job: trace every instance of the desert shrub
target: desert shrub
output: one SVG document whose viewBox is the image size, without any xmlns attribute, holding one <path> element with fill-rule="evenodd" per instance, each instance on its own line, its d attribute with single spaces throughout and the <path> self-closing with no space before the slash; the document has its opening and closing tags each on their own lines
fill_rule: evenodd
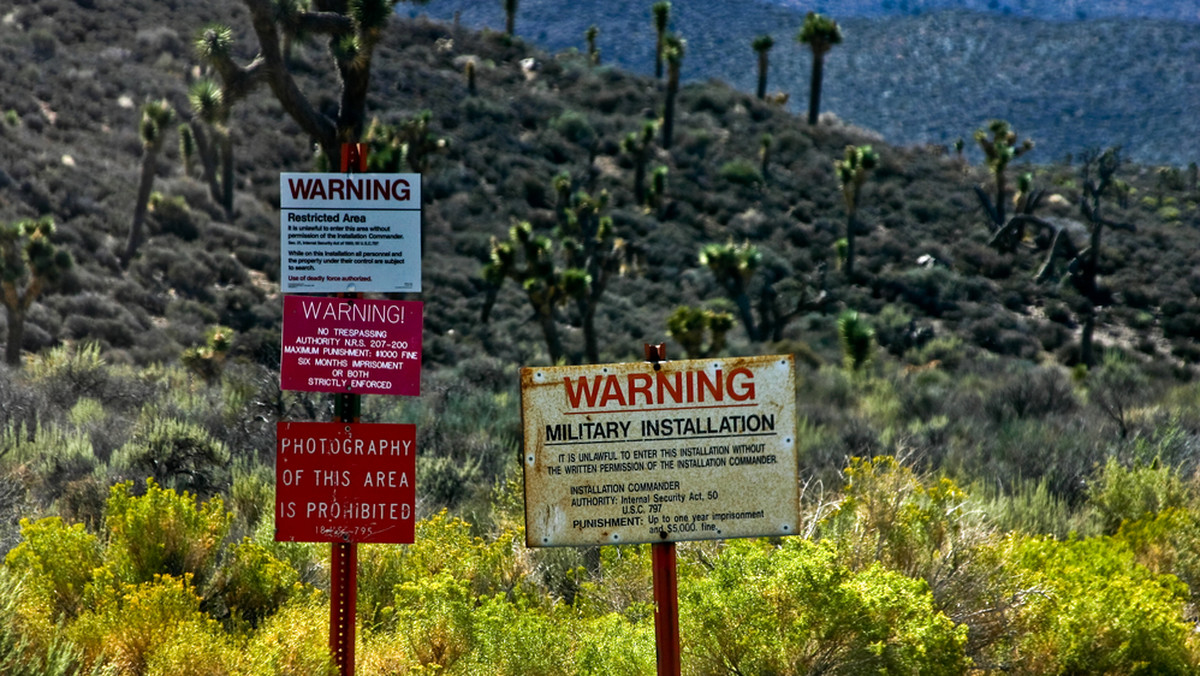
<svg viewBox="0 0 1200 676">
<path fill-rule="evenodd" d="M 1191 496 L 1187 485 L 1174 469 L 1161 463 L 1157 458 L 1147 463 L 1135 462 L 1129 466 L 1124 466 L 1115 458 L 1110 457 L 1093 481 L 1089 481 L 1087 496 L 1089 504 L 1097 510 L 1103 532 L 1108 535 L 1115 534 L 1122 524 L 1155 516 L 1160 512 L 1170 509 L 1180 509 L 1187 505 Z"/>
<path fill-rule="evenodd" d="M 80 615 L 67 629 L 68 636 L 83 650 L 86 663 L 93 666 L 109 664 L 120 673 L 138 674 L 173 673 L 150 667 L 164 662 L 177 664 L 166 651 L 172 651 L 172 645 L 178 643 L 197 645 L 194 664 L 205 658 L 212 659 L 211 644 L 221 642 L 219 624 L 200 611 L 200 598 L 194 593 L 189 576 L 178 578 L 167 575 L 156 575 L 141 583 L 97 582 L 92 607 Z M 205 670 L 181 673 L 218 673 L 210 663 Z"/>
<path fill-rule="evenodd" d="M 1004 375 L 1000 383 L 987 393 L 983 406 L 985 411 L 993 421 L 999 423 L 1012 418 L 1032 418 L 1071 413 L 1078 405 L 1073 386 L 1061 370 L 1053 367 L 1036 367 L 1031 369 L 1018 369 Z"/>
<path fill-rule="evenodd" d="M 221 567 L 213 583 L 217 594 L 232 619 L 255 627 L 280 609 L 286 602 L 297 594 L 299 579 L 297 571 L 288 563 L 279 559 L 269 550 L 250 540 L 246 539 L 230 548 L 228 559 Z"/>
<path fill-rule="evenodd" d="M 47 517 L 34 522 L 21 519 L 21 543 L 6 555 L 5 564 L 9 572 L 20 577 L 48 601 L 48 617 L 55 621 L 65 618 L 72 618 L 83 609 L 85 588 L 92 578 L 93 571 L 101 565 L 101 551 L 98 537 L 84 529 L 82 524 L 67 525 L 58 517 Z"/>
<path fill-rule="evenodd" d="M 579 146 L 586 148 L 592 145 L 596 139 L 596 132 L 585 114 L 572 110 L 568 110 L 550 120 L 549 124 L 550 128 L 556 131 L 565 139 Z"/>
<path fill-rule="evenodd" d="M 1102 364 L 1086 381 L 1089 402 L 1096 406 L 1108 419 L 1116 425 L 1122 438 L 1126 437 L 1133 422 L 1135 409 L 1146 402 L 1149 394 L 1149 380 L 1146 374 L 1134 363 L 1119 352 L 1111 350 L 1105 352 Z"/>
<path fill-rule="evenodd" d="M 0 466 L 18 475 L 36 502 L 47 506 L 59 497 L 64 486 L 69 482 L 90 474 L 98 465 L 89 439 L 85 434 L 56 426 L 39 426 L 30 431 L 20 425 L 6 427 L 0 437 Z"/>
<path fill-rule="evenodd" d="M 759 170 L 753 163 L 743 160 L 732 160 L 723 164 L 719 170 L 719 175 L 722 179 L 739 186 L 747 187 L 761 184 L 763 179 Z"/>
<path fill-rule="evenodd" d="M 926 584 L 874 565 L 857 574 L 837 563 L 834 548 L 791 537 L 778 547 L 757 539 L 729 542 L 707 572 L 680 577 L 681 634 L 704 638 L 689 645 L 689 657 L 699 673 L 849 674 L 884 673 L 961 674 L 969 664 L 965 654 L 966 630 L 935 610 Z"/>
<path fill-rule="evenodd" d="M 152 479 L 159 485 L 173 489 L 192 491 L 202 497 L 213 495 L 227 488 L 230 482 L 230 454 L 225 445 L 196 424 L 152 414 L 143 418 L 135 428 L 131 440 L 113 454 L 110 469 L 118 477 L 124 479 Z"/>
<path fill-rule="evenodd" d="M 0 569 L 0 672 L 8 676 L 76 676 L 80 671 L 80 654 L 76 647 L 58 631 L 51 632 L 49 623 L 45 623 L 46 635 L 42 637 L 30 637 L 28 620 L 22 617 L 21 602 L 28 594 L 25 577 L 11 573 L 8 569 Z"/>
<path fill-rule="evenodd" d="M 207 581 L 229 529 L 231 517 L 225 510 L 223 501 L 217 497 L 199 505 L 192 495 L 162 488 L 153 479 L 147 479 L 145 495 L 134 496 L 131 481 L 111 487 L 107 504 L 106 523 L 108 543 L 105 553 L 106 565 L 117 581 L 134 584 L 149 582 L 159 575 L 167 575 L 182 579 L 185 575 L 200 585 Z"/>
<path fill-rule="evenodd" d="M 199 228 L 184 196 L 167 197 L 158 192 L 151 196 L 151 200 L 149 205 L 150 213 L 163 234 L 173 235 L 186 242 L 194 241 L 200 236 Z"/>
<path fill-rule="evenodd" d="M 1098 533 L 1092 510 L 1074 508 L 1052 490 L 1047 479 L 1043 478 L 1035 480 L 1022 480 L 1006 490 L 989 481 L 981 481 L 971 486 L 970 493 L 972 502 L 978 505 L 987 523 L 1001 533 L 1019 533 L 1031 535 L 1047 535 L 1062 539 L 1071 535 L 1088 536 Z"/>
<path fill-rule="evenodd" d="M 1157 575 L 1135 562 L 1133 554 L 1125 545 L 1106 537 L 1061 542 L 1048 538 L 1012 535 L 1001 545 L 1012 592 L 1023 594 L 1023 604 L 1017 612 L 1011 654 L 1006 656 L 1013 674 L 1075 673 L 1191 674 L 1200 666 L 1200 657 L 1190 625 L 1183 619 L 1187 590 L 1171 575 Z"/>
</svg>

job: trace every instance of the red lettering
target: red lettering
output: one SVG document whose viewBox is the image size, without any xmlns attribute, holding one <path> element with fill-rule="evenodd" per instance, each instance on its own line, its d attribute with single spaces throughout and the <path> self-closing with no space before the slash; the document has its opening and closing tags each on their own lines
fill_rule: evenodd
<svg viewBox="0 0 1200 676">
<path fill-rule="evenodd" d="M 674 379 L 674 384 L 673 388 L 668 378 L 668 374 L 660 371 L 656 377 L 656 385 L 657 399 L 659 403 L 663 403 L 667 401 L 667 397 L 663 395 L 669 395 L 671 401 L 675 403 L 681 403 L 683 395 L 682 372 L 677 372 L 673 373 Z"/>
<path fill-rule="evenodd" d="M 626 406 L 626 400 L 616 375 L 610 375 L 605 378 L 605 388 L 600 403 L 601 408 L 607 406 L 610 400 L 617 402 L 621 406 Z"/>
<path fill-rule="evenodd" d="M 723 399 L 722 378 L 722 371 L 718 368 L 715 372 L 715 382 L 704 371 L 696 372 L 696 376 L 699 401 L 704 401 L 706 391 L 713 396 L 713 401 L 720 401 Z"/>
<path fill-rule="evenodd" d="M 745 401 L 749 399 L 753 399 L 755 395 L 755 388 L 753 380 L 753 372 L 749 369 L 745 367 L 740 367 L 735 369 L 731 372 L 726 380 L 726 389 L 731 399 L 738 401 Z M 745 376 L 745 381 L 739 385 L 735 385 L 735 381 L 740 376 Z"/>
<path fill-rule="evenodd" d="M 650 390 L 653 380 L 649 374 L 641 373 L 628 374 L 628 398 L 630 406 L 636 406 L 639 393 L 644 396 L 646 405 L 653 405 L 655 402 Z"/>
<path fill-rule="evenodd" d="M 588 407 L 594 407 L 600 390 L 600 384 L 601 376 L 595 376 L 591 387 L 588 386 L 587 378 L 583 377 L 578 377 L 578 391 L 572 385 L 571 378 L 564 378 L 565 387 L 569 405 L 573 408 L 579 408 L 581 400 L 585 400 Z"/>
</svg>

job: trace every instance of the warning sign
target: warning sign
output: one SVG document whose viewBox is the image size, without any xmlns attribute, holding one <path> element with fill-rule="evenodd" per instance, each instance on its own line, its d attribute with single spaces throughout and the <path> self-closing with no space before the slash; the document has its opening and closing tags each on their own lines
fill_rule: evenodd
<svg viewBox="0 0 1200 676">
<path fill-rule="evenodd" d="M 421 290 L 420 243 L 420 174 L 280 173 L 281 246 L 281 286 L 284 293 L 315 292 L 416 292 Z"/>
<path fill-rule="evenodd" d="M 795 419 L 795 375 L 792 355 L 708 360 L 627 363 L 571 367 L 524 368 L 521 372 L 527 545 L 532 546 L 583 545 L 694 540 L 795 534 L 800 519 Z"/>
<path fill-rule="evenodd" d="M 415 536 L 415 477 L 416 463 L 415 426 L 406 424 L 358 424 L 310 422 L 278 422 L 277 427 L 276 491 L 276 540 L 310 542 L 364 542 L 412 544 Z"/>
<path fill-rule="evenodd" d="M 316 392 L 418 396 L 420 392 L 420 368 L 423 316 L 423 302 L 285 296 L 282 336 L 281 389 Z"/>
</svg>

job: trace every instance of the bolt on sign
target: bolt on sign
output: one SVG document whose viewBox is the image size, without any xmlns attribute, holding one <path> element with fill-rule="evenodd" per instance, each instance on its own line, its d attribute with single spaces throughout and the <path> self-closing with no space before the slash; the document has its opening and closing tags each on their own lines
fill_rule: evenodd
<svg viewBox="0 0 1200 676">
<path fill-rule="evenodd" d="M 288 173 L 280 173 L 281 255 L 281 286 L 283 293 L 378 292 L 416 292 L 421 290 L 420 247 L 420 174 L 396 174 Z"/>
<path fill-rule="evenodd" d="M 334 422 L 278 422 L 277 427 L 275 541 L 381 543 L 410 544 L 415 541 L 415 485 L 416 463 L 415 426 L 410 424 L 384 424 L 356 425 Z"/>
<path fill-rule="evenodd" d="M 285 296 L 281 349 L 281 389 L 298 391 L 419 396 L 423 316 L 423 302 L 403 301 Z"/>
<path fill-rule="evenodd" d="M 677 541 L 795 534 L 800 520 L 795 418 L 795 373 L 792 355 L 721 359 L 623 363 L 569 367 L 522 368 L 521 373 L 527 546 L 588 545 Z"/>
</svg>

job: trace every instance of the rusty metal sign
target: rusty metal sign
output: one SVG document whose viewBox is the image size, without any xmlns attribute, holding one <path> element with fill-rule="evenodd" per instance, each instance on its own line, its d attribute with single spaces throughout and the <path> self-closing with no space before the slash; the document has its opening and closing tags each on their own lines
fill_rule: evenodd
<svg viewBox="0 0 1200 676">
<path fill-rule="evenodd" d="M 795 419 L 795 369 L 792 355 L 721 359 L 623 363 L 572 367 L 522 368 L 521 383 L 527 545 L 531 547 L 661 542 L 795 534 L 800 519 Z"/>
</svg>

